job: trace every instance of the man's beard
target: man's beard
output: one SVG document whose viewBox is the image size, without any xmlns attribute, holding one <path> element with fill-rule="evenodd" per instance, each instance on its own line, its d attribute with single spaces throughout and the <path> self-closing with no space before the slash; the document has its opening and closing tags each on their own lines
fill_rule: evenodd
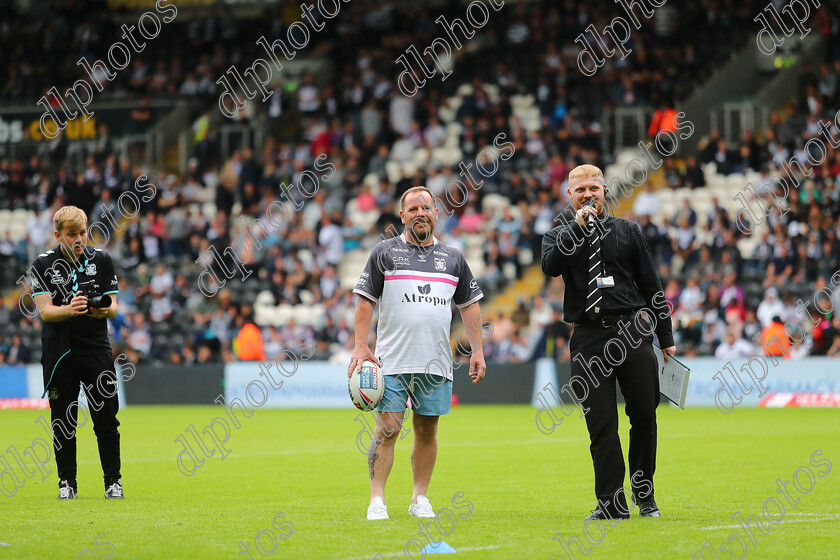
<svg viewBox="0 0 840 560">
<path fill-rule="evenodd" d="M 424 222 L 420 221 L 415 224 L 412 224 L 412 233 L 416 240 L 421 242 L 425 242 L 429 240 L 433 236 L 434 225 L 430 222 Z M 421 226 L 424 224 L 429 228 L 424 230 Z"/>
</svg>

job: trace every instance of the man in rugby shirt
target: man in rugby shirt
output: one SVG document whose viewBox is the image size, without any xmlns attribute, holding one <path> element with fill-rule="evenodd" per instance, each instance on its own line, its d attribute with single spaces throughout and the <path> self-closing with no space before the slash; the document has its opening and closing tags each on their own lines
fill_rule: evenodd
<svg viewBox="0 0 840 560">
<path fill-rule="evenodd" d="M 73 499 L 77 496 L 76 431 L 80 385 L 84 388 L 97 439 L 107 499 L 122 499 L 119 422 L 116 417 L 118 409 L 117 383 L 106 319 L 115 317 L 117 310 L 118 281 L 111 258 L 107 253 L 87 246 L 87 215 L 74 205 L 58 209 L 54 217 L 55 238 L 59 246 L 38 256 L 29 271 L 32 294 L 42 321 L 42 359 L 45 393 L 49 400 L 60 491 L 58 499 Z M 88 308 L 88 298 L 82 295 L 83 289 L 93 283 L 97 285 L 96 293 L 111 297 L 110 307 Z"/>
<path fill-rule="evenodd" d="M 452 366 L 450 346 L 451 303 L 458 307 L 471 342 L 469 374 L 474 384 L 484 379 L 486 367 L 483 354 L 481 334 L 482 323 L 478 301 L 483 295 L 462 253 L 436 239 L 433 234 L 438 217 L 435 197 L 427 187 L 417 186 L 409 189 L 401 196 L 400 217 L 405 227 L 403 234 L 380 242 L 373 250 L 354 291 L 359 296 L 355 312 L 355 346 L 348 370 L 348 376 L 367 359 L 379 364 L 385 377 L 385 395 L 376 410 L 376 425 L 368 455 L 371 495 L 367 516 L 369 520 L 388 519 L 384 488 L 393 463 L 394 446 L 402 425 L 408 397 L 413 407 L 412 425 L 414 432 L 412 463 L 414 485 L 409 514 L 419 517 L 434 517 L 435 513 L 426 496 L 437 454 L 437 425 L 439 416 L 449 413 L 452 399 Z M 381 303 L 377 330 L 376 357 L 367 344 L 374 305 Z"/>
</svg>

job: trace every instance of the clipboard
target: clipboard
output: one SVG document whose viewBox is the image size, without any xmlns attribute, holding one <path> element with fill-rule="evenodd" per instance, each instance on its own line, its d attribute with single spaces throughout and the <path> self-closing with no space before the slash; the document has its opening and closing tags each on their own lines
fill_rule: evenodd
<svg viewBox="0 0 840 560">
<path fill-rule="evenodd" d="M 668 363 L 665 363 L 660 347 L 654 343 L 655 352 L 657 361 L 660 389 L 660 393 L 681 409 L 685 409 L 686 398 L 690 374 L 690 369 L 673 356 L 669 357 Z"/>
</svg>

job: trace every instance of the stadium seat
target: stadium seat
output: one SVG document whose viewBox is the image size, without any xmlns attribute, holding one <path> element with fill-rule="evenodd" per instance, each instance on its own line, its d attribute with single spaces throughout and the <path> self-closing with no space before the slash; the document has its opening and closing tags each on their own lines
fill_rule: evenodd
<svg viewBox="0 0 840 560">
<path fill-rule="evenodd" d="M 215 217 L 217 213 L 217 209 L 214 202 L 206 202 L 202 204 L 202 214 L 208 221 L 212 221 Z"/>
<path fill-rule="evenodd" d="M 428 164 L 430 157 L 430 152 L 428 148 L 424 147 L 419 147 L 414 151 L 411 163 L 418 168 L 420 168 Z"/>
<path fill-rule="evenodd" d="M 271 324 L 270 317 L 271 312 L 271 308 L 264 306 L 254 306 L 254 321 L 257 325 L 262 327 L 267 326 Z"/>
<path fill-rule="evenodd" d="M 469 265 L 474 277 L 479 279 L 483 276 L 485 265 L 483 258 L 479 258 L 475 259 L 466 259 Z"/>
<path fill-rule="evenodd" d="M 674 202 L 680 206 L 686 198 L 692 200 L 692 190 L 686 187 L 681 187 L 683 188 L 673 189 L 674 197 Z"/>
<path fill-rule="evenodd" d="M 390 160 L 385 164 L 385 168 L 388 179 L 392 183 L 396 183 L 402 177 L 399 164 Z"/>
<path fill-rule="evenodd" d="M 432 151 L 432 160 L 446 166 L 451 166 L 456 165 L 462 160 L 462 153 L 459 147 L 443 147 L 441 148 L 437 148 Z"/>
<path fill-rule="evenodd" d="M 457 111 L 461 104 L 461 99 L 458 95 L 453 97 L 448 98 L 448 104 L 440 107 L 438 112 L 441 122 L 449 124 L 456 121 Z"/>
<path fill-rule="evenodd" d="M 457 92 L 458 95 L 463 96 L 470 95 L 474 93 L 474 89 L 471 83 L 465 83 L 458 87 Z"/>
<path fill-rule="evenodd" d="M 12 241 L 17 242 L 27 237 L 27 226 L 26 222 L 22 222 L 12 221 L 8 229 Z"/>
<path fill-rule="evenodd" d="M 727 176 L 726 179 L 728 189 L 732 194 L 734 196 L 743 191 L 748 182 L 746 176 L 740 173 L 734 173 Z"/>
<path fill-rule="evenodd" d="M 297 256 L 300 261 L 304 263 L 311 262 L 314 258 L 314 256 L 310 249 L 304 248 L 299 248 L 297 251 Z"/>
<path fill-rule="evenodd" d="M 465 252 L 470 250 L 477 249 L 482 249 L 485 237 L 485 236 L 481 234 L 466 234 Z"/>
<path fill-rule="evenodd" d="M 496 104 L 499 100 L 499 88 L 497 85 L 490 83 L 483 83 L 483 89 L 488 96 L 490 102 Z"/>
<path fill-rule="evenodd" d="M 493 209 L 493 212 L 501 215 L 503 209 L 511 205 L 509 199 L 502 195 L 494 193 L 487 193 L 482 200 L 483 208 L 489 208 Z"/>
<path fill-rule="evenodd" d="M 375 195 L 379 194 L 380 189 L 379 187 L 380 183 L 378 174 L 374 173 L 368 173 L 363 180 L 363 184 L 370 188 L 371 194 Z"/>
<path fill-rule="evenodd" d="M 354 224 L 358 226 L 362 231 L 367 232 L 373 227 L 378 220 L 381 214 L 377 208 L 366 212 L 359 212 L 355 218 L 351 218 Z"/>
<path fill-rule="evenodd" d="M 345 206 L 345 215 L 351 218 L 351 221 L 358 213 L 358 199 L 354 197 L 354 198 L 349 199 Z"/>
<path fill-rule="evenodd" d="M 271 291 L 265 289 L 259 292 L 253 303 L 255 309 L 261 307 L 273 306 L 274 302 L 274 297 Z"/>
<path fill-rule="evenodd" d="M 274 322 L 275 326 L 281 326 L 287 324 L 294 314 L 294 307 L 288 304 L 282 304 L 277 307 L 274 316 Z"/>
<path fill-rule="evenodd" d="M 502 271 L 503 275 L 507 280 L 508 282 L 512 282 L 516 280 L 516 265 L 510 262 L 506 262 L 503 266 Z"/>
<path fill-rule="evenodd" d="M 309 290 L 304 289 L 300 291 L 299 296 L 301 303 L 305 306 L 311 305 L 314 299 L 313 293 Z"/>
<path fill-rule="evenodd" d="M 707 204 L 707 205 L 711 203 L 712 193 L 706 189 L 694 189 L 690 190 L 688 195 L 693 205 L 699 203 L 703 203 Z"/>
<path fill-rule="evenodd" d="M 463 128 L 461 124 L 457 122 L 453 122 L 446 125 L 446 132 L 447 136 L 444 143 L 444 147 L 459 147 L 459 139 L 461 132 Z"/>
<path fill-rule="evenodd" d="M 696 199 L 692 198 L 691 207 L 696 213 L 698 217 L 698 225 L 705 224 L 705 220 L 707 215 L 711 208 L 711 202 L 706 199 Z"/>
<path fill-rule="evenodd" d="M 534 96 L 531 94 L 526 94 L 524 95 L 514 95 L 510 97 L 510 102 L 513 107 L 529 107 L 534 105 Z"/>
<path fill-rule="evenodd" d="M 710 162 L 702 165 L 702 169 L 705 177 L 706 177 L 708 181 L 708 176 L 717 174 L 717 164 L 714 162 Z"/>
<path fill-rule="evenodd" d="M 663 188 L 655 191 L 658 195 L 662 203 L 662 208 L 672 208 L 675 201 L 675 195 L 673 190 L 669 188 Z"/>
</svg>

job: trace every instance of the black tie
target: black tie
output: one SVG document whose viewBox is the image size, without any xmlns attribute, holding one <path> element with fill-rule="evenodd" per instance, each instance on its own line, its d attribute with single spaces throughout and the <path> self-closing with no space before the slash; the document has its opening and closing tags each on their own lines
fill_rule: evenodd
<svg viewBox="0 0 840 560">
<path fill-rule="evenodd" d="M 601 274 L 602 267 L 601 258 L 601 254 L 600 233 L 597 226 L 594 225 L 589 228 L 590 253 L 589 262 L 589 281 L 587 287 L 586 308 L 585 312 L 588 318 L 593 321 L 599 318 L 601 310 L 601 303 L 602 297 L 596 280 Z"/>
</svg>

